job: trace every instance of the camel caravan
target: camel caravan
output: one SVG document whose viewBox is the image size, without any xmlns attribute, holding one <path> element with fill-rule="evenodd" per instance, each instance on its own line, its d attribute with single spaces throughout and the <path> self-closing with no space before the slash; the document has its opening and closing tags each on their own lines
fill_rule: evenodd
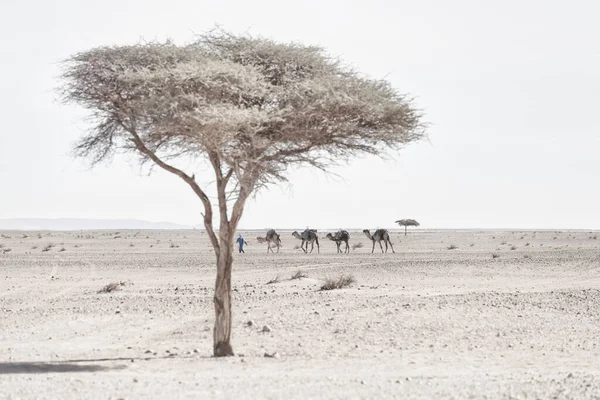
<svg viewBox="0 0 600 400">
<path fill-rule="evenodd" d="M 300 233 L 297 231 L 291 232 L 293 237 L 301 241 L 300 247 L 304 253 L 312 253 L 316 243 L 317 249 L 317 253 L 320 253 L 320 245 L 317 230 L 308 228 Z M 368 239 L 372 242 L 372 253 L 374 252 L 376 243 L 380 244 L 379 245 L 383 254 L 384 252 L 382 241 L 385 245 L 385 254 L 390 247 L 393 254 L 395 252 L 390 237 L 389 232 L 385 229 L 377 229 L 372 235 L 368 229 L 362 231 Z M 324 237 L 336 243 L 337 253 L 345 254 L 350 253 L 350 244 L 349 246 L 350 235 L 348 231 L 341 229 L 334 233 L 329 233 Z M 256 238 L 257 242 L 261 244 L 268 243 L 267 252 L 275 252 L 272 247 L 276 247 L 278 253 L 282 245 L 280 235 L 274 229 L 270 229 L 264 237 L 260 236 Z M 310 252 L 307 250 L 310 243 Z M 342 251 L 342 244 L 345 244 Z"/>
</svg>

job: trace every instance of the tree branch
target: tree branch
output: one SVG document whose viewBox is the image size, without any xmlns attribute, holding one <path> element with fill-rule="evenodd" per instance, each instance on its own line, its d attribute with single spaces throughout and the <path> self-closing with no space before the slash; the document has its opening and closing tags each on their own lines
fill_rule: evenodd
<svg viewBox="0 0 600 400">
<path fill-rule="evenodd" d="M 220 249 L 219 242 L 214 231 L 212 219 L 212 206 L 208 197 L 204 191 L 197 184 L 194 179 L 179 169 L 167 164 L 145 145 L 135 130 L 125 128 L 131 135 L 133 139 L 132 140 L 138 150 L 153 161 L 159 166 L 165 170 L 178 176 L 188 184 L 203 203 L 205 209 L 204 220 L 204 224 L 216 254 L 218 255 Z"/>
</svg>

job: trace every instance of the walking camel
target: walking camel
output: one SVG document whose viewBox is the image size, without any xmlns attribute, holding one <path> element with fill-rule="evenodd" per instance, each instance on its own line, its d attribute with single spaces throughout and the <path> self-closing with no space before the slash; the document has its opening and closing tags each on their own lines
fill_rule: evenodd
<svg viewBox="0 0 600 400">
<path fill-rule="evenodd" d="M 377 229 L 373 235 L 371 235 L 369 230 L 367 228 L 362 232 L 373 242 L 372 253 L 374 252 L 375 245 L 376 241 L 379 244 L 383 254 L 383 247 L 380 241 L 384 241 L 386 248 L 385 252 L 387 253 L 388 249 L 388 243 L 391 248 L 393 253 L 395 253 L 390 238 L 388 231 L 384 229 Z"/>
<path fill-rule="evenodd" d="M 345 230 L 340 230 L 334 234 L 329 233 L 325 236 L 330 240 L 336 242 L 337 250 L 338 253 L 349 253 L 350 251 L 349 241 L 350 237 L 349 233 Z M 340 246 L 342 242 L 345 242 L 346 248 L 345 246 L 345 251 L 341 252 Z"/>
<path fill-rule="evenodd" d="M 279 251 L 281 244 L 280 235 L 273 229 L 269 229 L 265 237 L 266 242 L 268 243 L 268 247 L 267 252 L 268 254 L 269 251 L 274 252 L 271 247 L 272 242 L 276 247 L 277 249 L 277 253 L 279 253 Z"/>
<path fill-rule="evenodd" d="M 311 245 L 311 254 L 314 249 L 314 244 L 316 241 L 318 252 L 320 252 L 320 248 L 317 233 L 317 231 L 312 229 L 307 229 L 300 234 L 296 231 L 292 232 L 292 236 L 302 241 L 301 246 L 302 250 L 307 254 L 308 247 L 308 243 L 312 244 Z M 304 246 L 306 242 L 306 250 Z"/>
</svg>

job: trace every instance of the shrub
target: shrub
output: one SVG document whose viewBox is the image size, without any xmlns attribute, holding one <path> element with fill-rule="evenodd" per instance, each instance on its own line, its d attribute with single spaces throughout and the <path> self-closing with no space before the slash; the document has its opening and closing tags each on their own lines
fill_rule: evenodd
<svg viewBox="0 0 600 400">
<path fill-rule="evenodd" d="M 42 252 L 46 252 L 50 251 L 54 246 L 55 248 L 55 245 L 51 243 L 47 244 L 47 245 L 43 247 Z"/>
<path fill-rule="evenodd" d="M 446 248 L 449 250 L 453 250 L 458 248 L 459 247 L 453 244 L 450 245 Z"/>
<path fill-rule="evenodd" d="M 267 285 L 272 284 L 278 283 L 280 281 L 280 277 L 278 274 L 277 276 L 266 283 Z"/>
<path fill-rule="evenodd" d="M 125 282 L 113 282 L 108 284 L 98 291 L 97 293 L 109 293 L 115 291 L 121 290 L 121 286 L 125 286 Z"/>
<path fill-rule="evenodd" d="M 495 259 L 500 257 L 500 255 L 496 253 L 492 253 L 492 258 Z"/>
<path fill-rule="evenodd" d="M 513 245 L 513 246 L 510 247 L 510 250 L 516 250 L 517 248 L 517 247 Z"/>
<path fill-rule="evenodd" d="M 300 270 L 298 270 L 291 276 L 290 280 L 294 280 L 303 278 L 307 278 L 308 276 L 307 274 Z"/>
<path fill-rule="evenodd" d="M 341 289 L 350 285 L 356 282 L 355 278 L 351 275 L 347 275 L 341 274 L 337 279 L 331 278 L 327 278 L 319 290 L 324 291 L 337 289 Z"/>
</svg>

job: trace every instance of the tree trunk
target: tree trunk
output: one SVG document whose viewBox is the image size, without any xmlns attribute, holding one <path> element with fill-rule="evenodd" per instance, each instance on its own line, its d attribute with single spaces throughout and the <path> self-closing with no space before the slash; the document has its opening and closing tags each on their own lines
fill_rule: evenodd
<svg viewBox="0 0 600 400">
<path fill-rule="evenodd" d="M 407 226 L 405 226 L 405 236 L 407 236 Z"/>
<path fill-rule="evenodd" d="M 228 238 L 220 243 L 220 253 L 217 260 L 217 276 L 215 286 L 214 302 L 215 314 L 215 323 L 213 333 L 213 356 L 218 357 L 233 356 L 234 354 L 231 344 L 232 313 L 231 310 L 231 275 L 233 256 L 233 250 L 231 241 L 232 233 L 228 232 L 225 234 Z M 220 232 L 222 241 L 224 233 Z"/>
</svg>

